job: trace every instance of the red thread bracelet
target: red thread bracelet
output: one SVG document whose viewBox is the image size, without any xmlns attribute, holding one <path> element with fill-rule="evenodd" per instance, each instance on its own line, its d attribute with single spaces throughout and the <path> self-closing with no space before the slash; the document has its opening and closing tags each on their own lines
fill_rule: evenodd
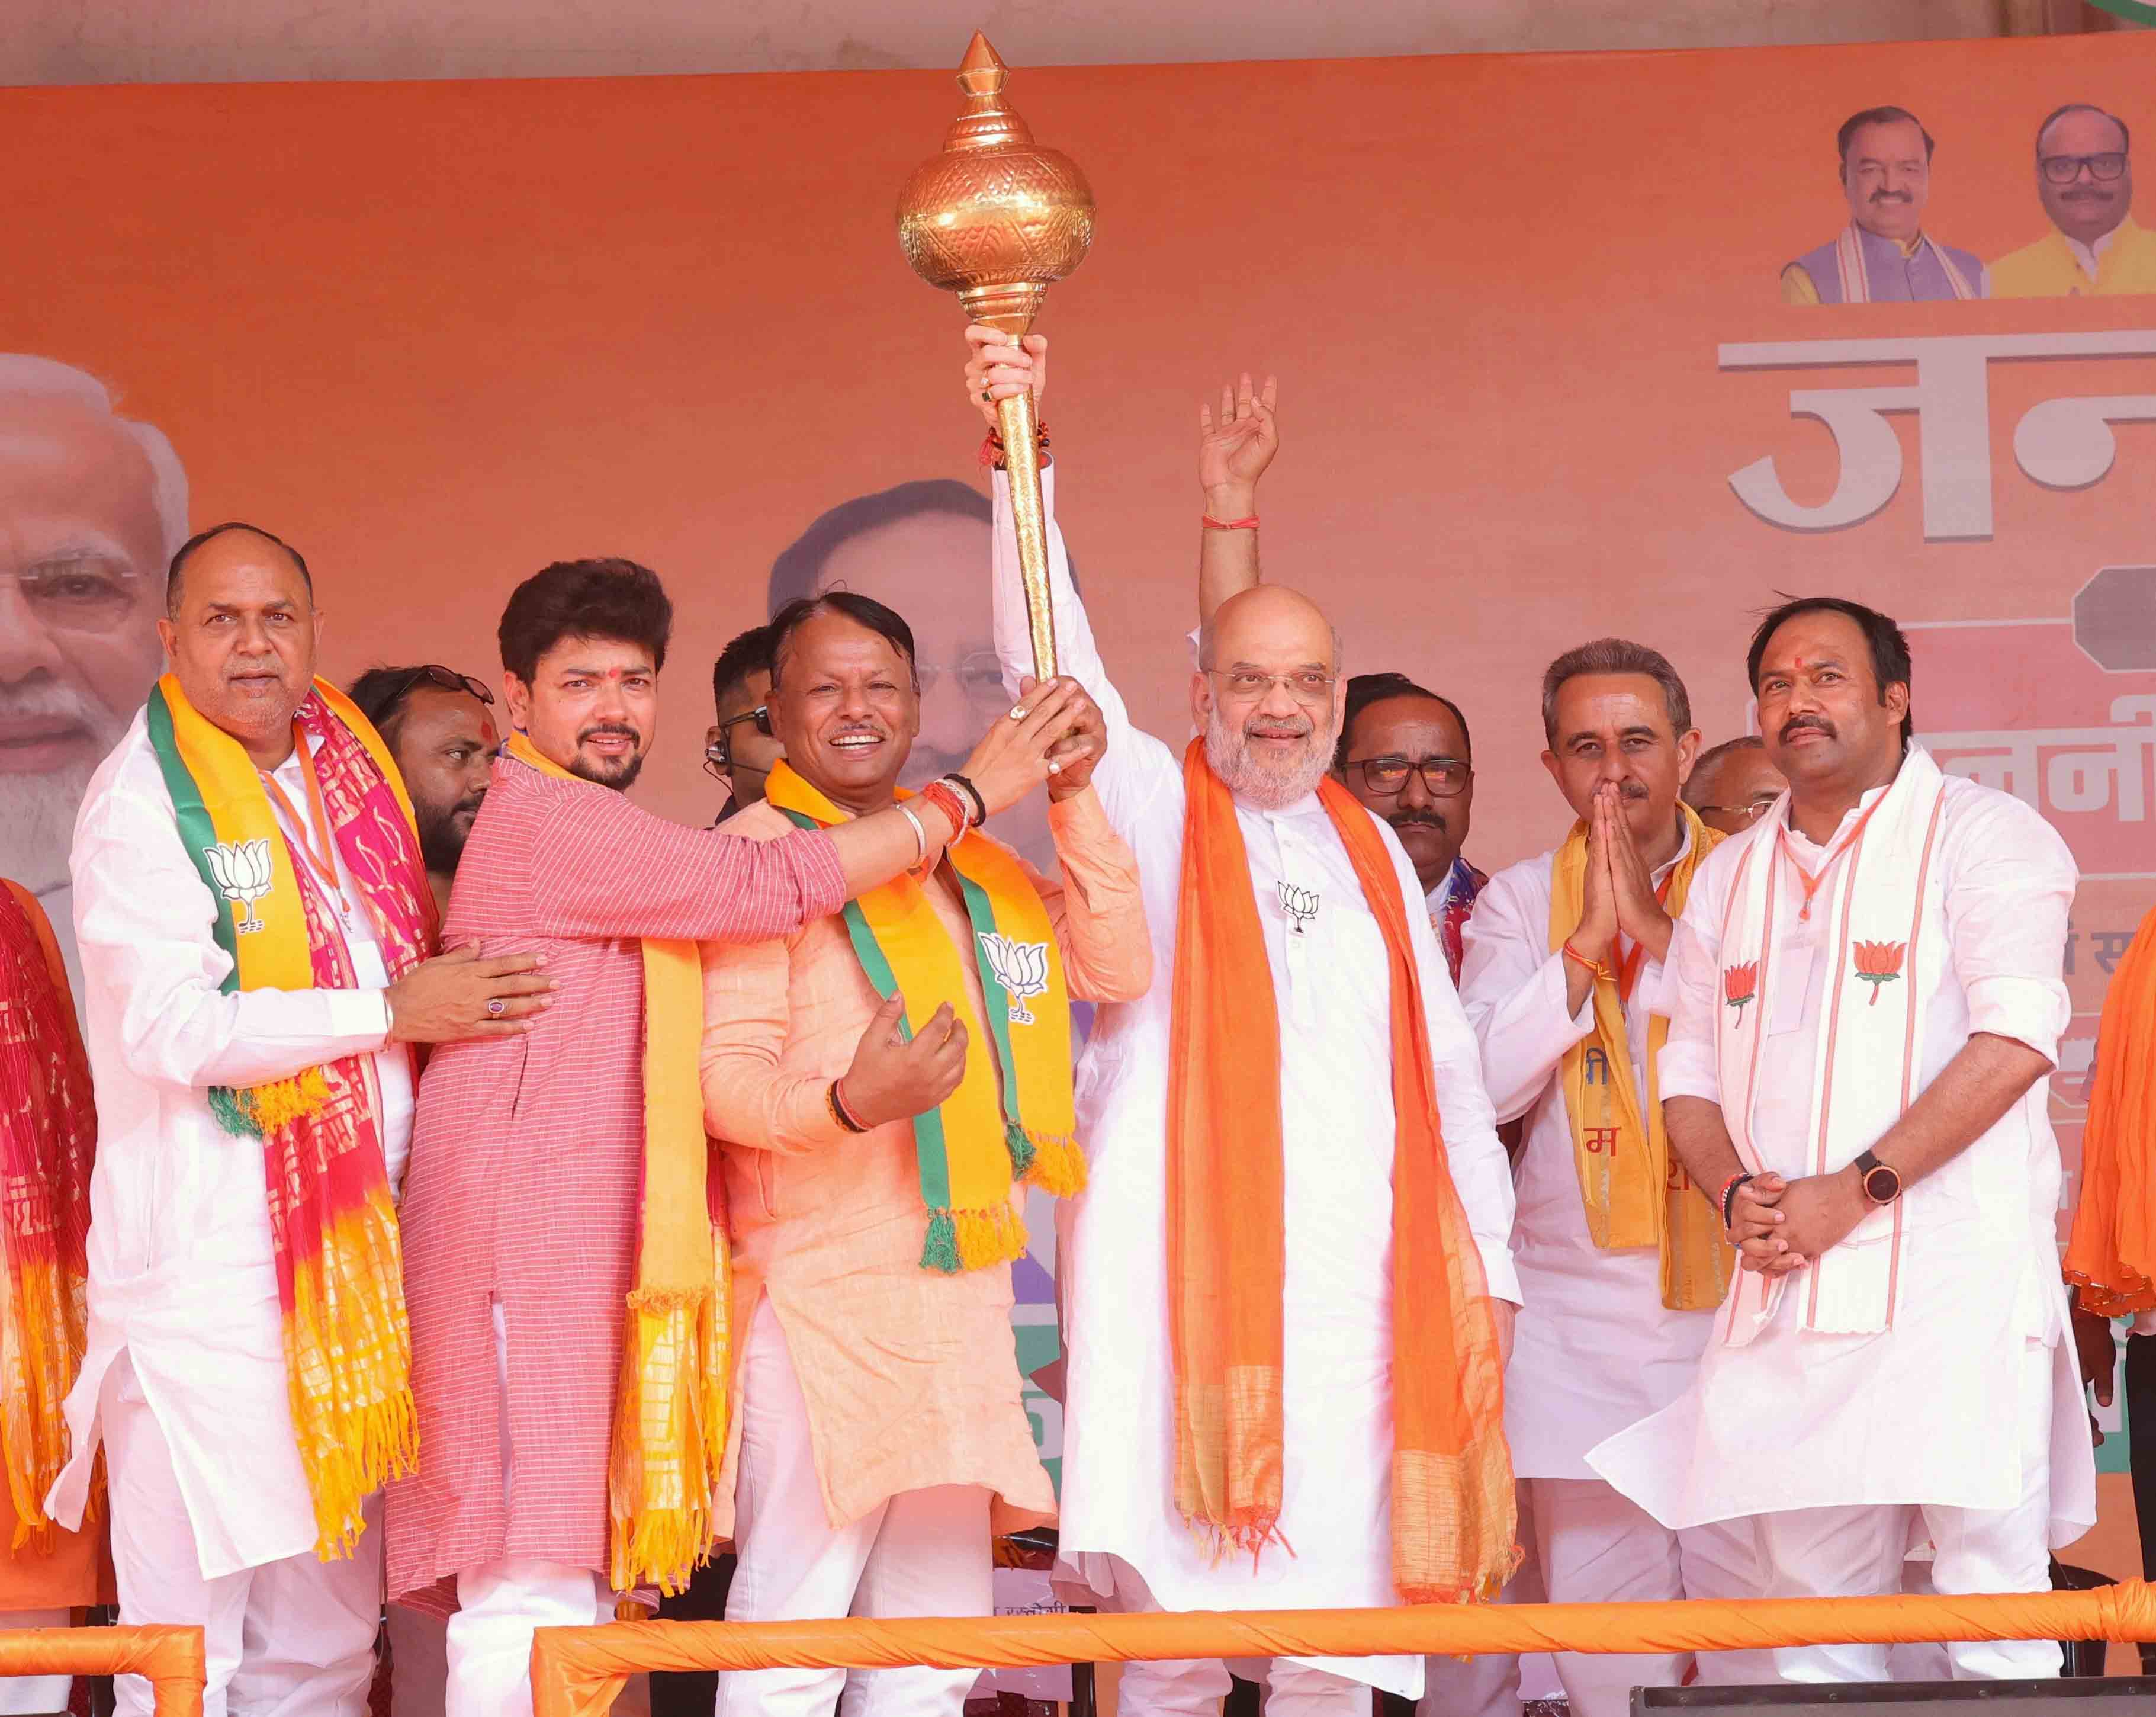
<svg viewBox="0 0 2156 1717">
<path fill-rule="evenodd" d="M 1245 529 L 1256 530 L 1260 526 L 1260 520 L 1256 516 L 1230 521 L 1218 520 L 1208 514 L 1201 516 L 1201 523 L 1204 528 L 1223 531 Z"/>
<path fill-rule="evenodd" d="M 1561 946 L 1564 955 L 1590 971 L 1599 979 L 1607 979 L 1614 975 L 1611 970 L 1605 964 L 1591 961 L 1572 947 L 1568 938 Z"/>
<path fill-rule="evenodd" d="M 951 820 L 955 831 L 946 846 L 963 837 L 972 825 L 968 809 L 954 788 L 940 779 L 928 784 L 916 795 L 922 802 L 933 807 Z"/>
</svg>

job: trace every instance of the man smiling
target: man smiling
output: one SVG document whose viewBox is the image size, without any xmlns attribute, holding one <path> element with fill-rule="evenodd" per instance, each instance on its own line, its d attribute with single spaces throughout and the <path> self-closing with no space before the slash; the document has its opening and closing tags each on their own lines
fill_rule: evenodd
<svg viewBox="0 0 2156 1717">
<path fill-rule="evenodd" d="M 718 1235 L 707 1202 L 705 1128 L 695 1075 L 702 1018 L 696 940 L 766 940 L 824 917 L 960 834 L 970 815 L 938 802 L 763 843 L 680 827 L 639 810 L 624 794 L 648 757 L 674 611 L 656 574 L 625 559 L 549 565 L 513 592 L 498 630 L 511 735 L 466 846 L 444 932 L 450 944 L 533 946 L 573 1005 L 528 1056 L 443 1053 L 429 1064 L 420 1095 L 406 1232 L 414 1388 L 426 1463 L 388 1499 L 391 1592 L 456 1606 L 447 1637 L 449 1717 L 529 1713 L 532 1627 L 594 1623 L 639 1585 L 679 1586 L 724 1523 L 715 1491 L 728 1375 Z M 967 770 L 990 811 L 1045 780 L 1055 710 L 998 722 Z"/>
<path fill-rule="evenodd" d="M 1914 115 L 1902 107 L 1882 106 L 1862 111 L 1845 121 L 1837 133 L 1838 177 L 1851 218 L 1840 237 L 1786 265 L 1781 277 L 1783 301 L 1796 306 L 1982 298 L 1988 293 L 1984 265 L 1974 254 L 1941 244 L 1923 232 L 1922 221 L 1929 196 L 1934 140 Z"/>
<path fill-rule="evenodd" d="M 992 1535 L 1051 1518 L 1055 1498 L 1034 1446 L 1009 1332 L 1012 1261 L 1026 1240 L 1013 1201 L 1023 1182 L 1066 1196 L 1083 1185 L 1070 1087 L 1070 995 L 1114 1003 L 1142 995 L 1151 976 L 1150 942 L 1135 864 L 1089 785 L 1102 743 L 1101 715 L 1074 683 L 1062 681 L 1021 701 L 1065 704 L 1075 725 L 1052 759 L 1050 820 L 1061 861 L 1053 882 L 986 836 L 968 835 L 930 873 L 898 877 L 789 937 L 756 944 L 706 946 L 703 1087 L 709 1131 L 722 1143 L 736 1247 L 733 1297 L 744 1409 L 733 1483 L 739 1561 L 727 1614 L 735 1622 L 988 1613 Z M 749 840 L 837 825 L 891 807 L 921 719 L 911 628 L 875 599 L 838 591 L 790 604 L 773 622 L 772 727 L 786 750 L 757 805 L 728 824 Z M 775 1670 L 721 1678 L 721 1717 L 800 1717 L 829 1709 L 850 1677 L 839 1671 Z M 957 1712 L 976 1672 L 916 1668 L 855 1673 L 844 1706 L 865 1716 Z"/>
<path fill-rule="evenodd" d="M 2092 105 L 2071 104 L 2053 111 L 2040 126 L 2035 144 L 2035 189 L 2054 231 L 1993 265 L 1994 291 L 1999 296 L 2061 296 L 2156 293 L 2156 234 L 2134 222 L 2131 215 L 2133 188 L 2128 129 L 2124 121 Z"/>
</svg>

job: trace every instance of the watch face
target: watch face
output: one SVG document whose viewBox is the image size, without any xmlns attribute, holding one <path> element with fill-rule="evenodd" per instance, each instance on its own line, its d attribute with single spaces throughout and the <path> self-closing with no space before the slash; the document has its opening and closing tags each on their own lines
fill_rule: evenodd
<svg viewBox="0 0 2156 1717">
<path fill-rule="evenodd" d="M 1901 1190 L 1900 1179 L 1896 1170 L 1884 1164 L 1879 1164 L 1865 1172 L 1864 1186 L 1867 1195 L 1874 1204 L 1883 1205 L 1890 1203 L 1898 1197 Z"/>
</svg>

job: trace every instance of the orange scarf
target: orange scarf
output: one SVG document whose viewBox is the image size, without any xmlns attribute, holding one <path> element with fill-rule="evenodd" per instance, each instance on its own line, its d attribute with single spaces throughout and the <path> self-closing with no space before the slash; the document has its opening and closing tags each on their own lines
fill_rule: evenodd
<svg viewBox="0 0 2156 1717">
<path fill-rule="evenodd" d="M 86 1240 L 96 1126 L 90 1072 L 73 1012 L 65 970 L 47 920 L 34 896 L 12 882 L 0 883 L 0 1215 L 5 1215 L 0 1251 L 8 1280 L 0 1298 L 0 1353 L 8 1359 L 0 1382 L 0 1463 L 17 1523 L 12 1545 L 0 1545 L 0 1552 L 49 1554 L 58 1541 L 44 1501 L 69 1457 L 71 1439 L 61 1410 L 83 1359 L 85 1337 Z"/>
<path fill-rule="evenodd" d="M 2082 1139 L 2080 1195 L 2063 1267 L 2067 1281 L 2076 1285 L 2081 1307 L 2107 1317 L 2156 1308 L 2156 910 L 2151 911 L 2112 978 L 2100 1020 L 2096 1064 Z"/>
<path fill-rule="evenodd" d="M 1187 808 L 1173 988 L 1168 1128 L 1168 1265 L 1176 1380 L 1177 1509 L 1215 1550 L 1258 1554 L 1282 1540 L 1284 1220 L 1279 1020 L 1267 953 L 1233 798 L 1194 740 L 1184 759 Z M 1319 792 L 1386 941 L 1390 973 L 1390 1071 L 1396 1120 L 1394 1159 L 1392 1552 L 1394 1586 L 1407 1602 L 1466 1601 L 1491 1598 L 1516 1567 L 1514 1483 L 1502 1427 L 1502 1360 L 1478 1251 L 1446 1167 L 1419 971 L 1396 869 L 1374 823 L 1343 788 L 1327 779 Z"/>
</svg>

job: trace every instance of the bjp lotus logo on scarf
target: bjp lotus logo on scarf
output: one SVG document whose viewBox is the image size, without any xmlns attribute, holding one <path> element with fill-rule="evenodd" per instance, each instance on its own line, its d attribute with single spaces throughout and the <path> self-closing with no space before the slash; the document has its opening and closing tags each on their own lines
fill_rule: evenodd
<svg viewBox="0 0 2156 1717">
<path fill-rule="evenodd" d="M 1853 946 L 1856 978 L 1872 987 L 1869 1005 L 1876 1005 L 1882 985 L 1901 977 L 1906 944 L 1857 942 Z"/>
<path fill-rule="evenodd" d="M 1045 995 L 1048 989 L 1047 943 L 1041 942 L 1018 942 L 997 933 L 981 933 L 979 939 L 993 974 L 1009 999 L 1009 1021 L 1015 1026 L 1036 1024 L 1035 1016 L 1024 1006 L 1027 1000 Z"/>
<path fill-rule="evenodd" d="M 1722 974 L 1726 1005 L 1736 1011 L 1734 1025 L 1741 1026 L 1743 1010 L 1756 999 L 1757 990 L 1758 962 L 1749 962 L 1725 968 Z"/>
<path fill-rule="evenodd" d="M 241 935 L 259 932 L 265 927 L 254 911 L 254 902 L 272 891 L 273 866 L 267 837 L 244 841 L 213 845 L 203 851 L 223 898 L 244 909 L 244 916 L 235 914 L 234 933 Z"/>
</svg>

